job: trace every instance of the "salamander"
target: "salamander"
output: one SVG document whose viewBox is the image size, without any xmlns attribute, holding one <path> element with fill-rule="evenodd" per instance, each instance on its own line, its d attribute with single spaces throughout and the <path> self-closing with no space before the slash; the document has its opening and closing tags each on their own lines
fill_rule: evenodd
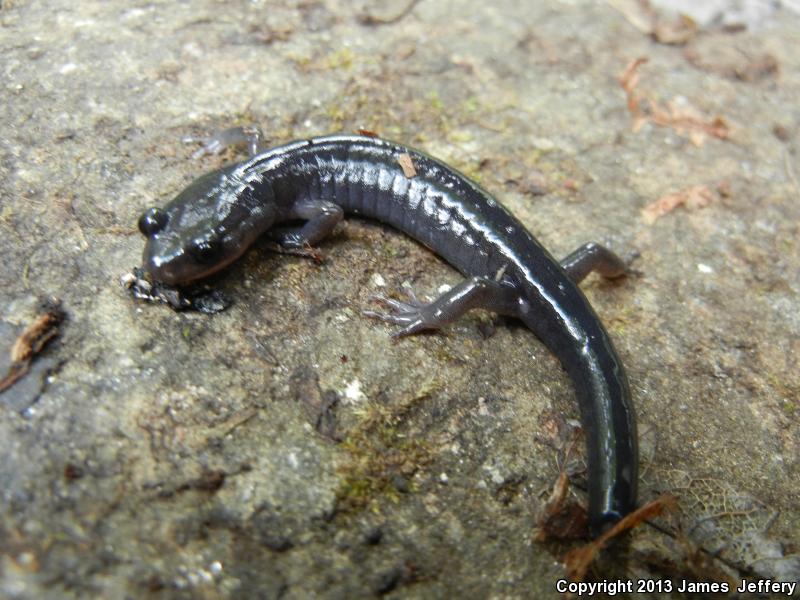
<svg viewBox="0 0 800 600">
<path fill-rule="evenodd" d="M 588 469 L 588 513 L 591 534 L 598 535 L 633 509 L 636 504 L 638 461 L 635 415 L 625 371 L 608 334 L 577 284 L 592 270 L 612 279 L 626 274 L 626 263 L 606 248 L 593 242 L 582 246 L 559 263 L 510 212 L 481 187 L 455 169 L 418 150 L 369 135 L 334 135 L 296 141 L 255 153 L 249 159 L 220 168 L 197 179 L 162 208 L 149 208 L 139 219 L 139 229 L 147 237 L 142 264 L 155 281 L 179 287 L 211 275 L 235 261 L 259 237 L 268 233 L 285 252 L 315 256 L 314 245 L 328 235 L 347 212 L 382 222 L 416 239 L 465 275 L 465 279 L 431 303 L 422 303 L 412 294 L 404 301 L 380 296 L 386 311 L 363 311 L 368 316 L 399 325 L 394 337 L 442 327 L 472 309 L 482 308 L 519 319 L 557 356 L 574 385 L 585 435 Z"/>
</svg>

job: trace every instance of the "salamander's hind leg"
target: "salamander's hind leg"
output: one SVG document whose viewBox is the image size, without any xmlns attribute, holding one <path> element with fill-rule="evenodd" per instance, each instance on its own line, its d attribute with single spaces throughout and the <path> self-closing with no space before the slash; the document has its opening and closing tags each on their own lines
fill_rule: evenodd
<svg viewBox="0 0 800 600">
<path fill-rule="evenodd" d="M 239 145 L 247 145 L 250 156 L 257 154 L 260 148 L 260 143 L 263 136 L 260 130 L 257 126 L 239 126 L 215 132 L 212 136 L 202 137 L 196 137 L 188 136 L 181 140 L 185 143 L 200 143 L 204 145 L 192 154 L 192 158 L 197 159 L 207 155 L 217 155 L 223 153 L 228 147 Z"/>
<path fill-rule="evenodd" d="M 601 276 L 611 279 L 625 276 L 630 272 L 626 261 L 604 246 L 593 242 L 589 242 L 581 246 L 562 260 L 560 264 L 567 274 L 576 284 L 581 282 L 585 277 L 593 271 L 597 271 Z"/>
<path fill-rule="evenodd" d="M 375 300 L 389 307 L 390 312 L 379 312 L 368 310 L 361 311 L 366 316 L 404 326 L 399 330 L 390 335 L 395 338 L 417 333 L 423 330 L 438 329 L 445 325 L 454 321 L 470 310 L 481 308 L 508 315 L 518 315 L 521 300 L 518 289 L 514 286 L 485 277 L 472 277 L 465 280 L 429 304 L 421 303 L 408 289 L 409 301 L 403 302 L 380 295 L 374 296 Z"/>
<path fill-rule="evenodd" d="M 277 242 L 278 251 L 313 258 L 318 261 L 322 259 L 321 252 L 313 246 L 330 234 L 343 217 L 343 211 L 341 207 L 329 201 L 316 200 L 301 198 L 294 203 L 291 210 L 285 217 L 289 220 L 301 219 L 306 221 L 301 227 L 281 227 L 270 230 L 268 235 Z"/>
</svg>

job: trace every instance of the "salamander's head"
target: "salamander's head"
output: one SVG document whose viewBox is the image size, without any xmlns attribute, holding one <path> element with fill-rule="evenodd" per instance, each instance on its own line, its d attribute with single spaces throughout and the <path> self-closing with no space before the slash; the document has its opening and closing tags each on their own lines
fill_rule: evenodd
<svg viewBox="0 0 800 600">
<path fill-rule="evenodd" d="M 194 182 L 163 208 L 150 208 L 141 215 L 138 222 L 139 231 L 147 238 L 143 255 L 143 266 L 151 275 L 155 281 L 174 286 L 181 286 L 210 276 L 236 260 L 258 236 L 271 226 L 274 219 L 274 210 L 252 201 L 248 195 L 250 188 L 239 181 L 228 177 L 228 169 L 207 174 Z"/>
</svg>

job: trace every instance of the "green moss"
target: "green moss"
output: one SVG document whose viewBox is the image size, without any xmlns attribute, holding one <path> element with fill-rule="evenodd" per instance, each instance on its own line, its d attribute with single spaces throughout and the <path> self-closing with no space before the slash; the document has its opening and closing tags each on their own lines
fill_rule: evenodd
<svg viewBox="0 0 800 600">
<path fill-rule="evenodd" d="M 473 134 L 466 130 L 460 129 L 458 130 L 451 131 L 449 138 L 450 141 L 457 144 L 462 144 L 467 143 L 473 140 L 474 138 Z"/>
<path fill-rule="evenodd" d="M 360 509 L 372 504 L 374 510 L 378 510 L 375 501 L 379 495 L 393 502 L 398 500 L 401 491 L 413 491 L 408 482 L 418 470 L 430 461 L 431 455 L 430 445 L 426 441 L 417 439 L 404 428 L 408 416 L 418 403 L 429 396 L 437 385 L 431 384 L 421 389 L 411 397 L 395 405 L 370 404 L 361 413 L 361 420 L 342 443 L 342 447 L 349 455 L 347 462 L 340 467 L 342 482 L 337 493 L 338 506 L 340 510 L 351 510 Z"/>
<path fill-rule="evenodd" d="M 288 52 L 285 54 L 285 58 L 294 63 L 300 70 L 304 71 L 308 70 L 311 66 L 312 59 L 308 56 L 292 52 Z"/>
<path fill-rule="evenodd" d="M 480 107 L 480 103 L 476 97 L 472 96 L 461 103 L 460 110 L 464 112 L 471 113 L 478 111 Z"/>
<path fill-rule="evenodd" d="M 427 98 L 431 109 L 438 112 L 444 112 L 445 106 L 439 95 L 437 91 L 433 90 L 428 93 Z"/>
<path fill-rule="evenodd" d="M 329 69 L 349 69 L 353 66 L 356 56 L 354 52 L 348 48 L 345 47 L 327 56 L 323 63 L 324 68 Z"/>
<path fill-rule="evenodd" d="M 483 177 L 481 169 L 480 163 L 474 162 L 469 164 L 459 164 L 457 168 L 462 173 L 470 179 L 479 185 L 483 185 L 482 181 Z"/>
<path fill-rule="evenodd" d="M 347 117 L 346 113 L 339 104 L 332 104 L 325 110 L 325 115 L 331 122 L 331 127 L 341 129 Z"/>
</svg>

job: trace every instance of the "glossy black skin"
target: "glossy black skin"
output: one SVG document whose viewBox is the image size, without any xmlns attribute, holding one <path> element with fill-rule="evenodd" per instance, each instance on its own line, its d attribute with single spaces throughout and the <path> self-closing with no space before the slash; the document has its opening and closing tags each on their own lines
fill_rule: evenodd
<svg viewBox="0 0 800 600">
<path fill-rule="evenodd" d="M 143 263 L 155 279 L 175 286 L 202 278 L 232 262 L 258 237 L 274 225 L 291 217 L 293 208 L 300 200 L 331 201 L 347 212 L 384 222 L 426 245 L 465 275 L 493 278 L 503 269 L 502 284 L 512 290 L 516 307 L 495 307 L 501 312 L 519 317 L 557 356 L 575 385 L 587 445 L 590 526 L 595 535 L 635 508 L 638 464 L 635 418 L 625 371 L 602 324 L 580 290 L 558 263 L 513 216 L 485 191 L 454 169 L 418 151 L 382 139 L 360 136 L 329 136 L 295 142 L 260 153 L 250 159 L 209 174 L 197 180 L 162 209 L 167 222 L 148 238 Z M 216 239 L 213 256 L 198 262 L 190 248 Z M 397 161 L 400 154 L 409 154 L 416 169 L 416 177 L 405 177 Z"/>
</svg>

